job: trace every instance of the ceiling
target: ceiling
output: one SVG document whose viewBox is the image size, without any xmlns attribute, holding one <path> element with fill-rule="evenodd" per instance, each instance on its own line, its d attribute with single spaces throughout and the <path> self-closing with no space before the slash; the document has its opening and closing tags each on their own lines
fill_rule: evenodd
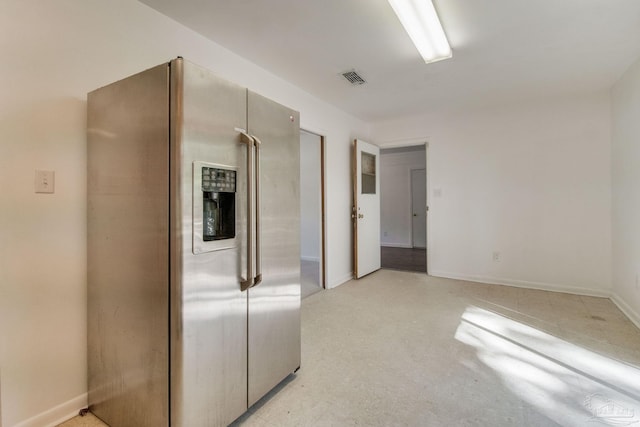
<svg viewBox="0 0 640 427">
<path fill-rule="evenodd" d="M 516 102 L 520 100 L 571 95 L 610 87 L 640 55 L 640 0 L 433 0 L 454 53 L 452 59 L 426 65 L 423 61 L 386 0 L 139 0 L 144 3 L 234 52 L 320 98 L 361 119 L 372 122 L 396 117 L 438 111 Z M 353 87 L 339 74 L 355 69 L 368 83 Z"/>
</svg>

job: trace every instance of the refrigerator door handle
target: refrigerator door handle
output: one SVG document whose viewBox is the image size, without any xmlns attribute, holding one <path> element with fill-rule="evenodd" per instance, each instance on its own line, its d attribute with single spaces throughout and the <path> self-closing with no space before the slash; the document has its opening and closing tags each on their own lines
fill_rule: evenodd
<svg viewBox="0 0 640 427">
<path fill-rule="evenodd" d="M 254 279 L 253 266 L 253 252 L 252 248 L 253 244 L 253 234 L 252 230 L 253 216 L 253 200 L 252 196 L 254 179 L 252 166 L 253 162 L 253 148 L 255 145 L 255 140 L 251 136 L 240 130 L 240 142 L 247 145 L 247 164 L 246 168 L 247 172 L 247 225 L 246 229 L 247 239 L 247 272 L 246 279 L 241 278 L 240 284 L 241 286 L 241 291 L 245 291 L 253 286 Z"/>
<path fill-rule="evenodd" d="M 254 135 L 251 135 L 254 141 L 255 147 L 255 177 L 254 175 L 255 183 L 255 192 L 256 196 L 255 203 L 255 240 L 256 250 L 255 255 L 256 257 L 255 262 L 256 268 L 254 282 L 251 287 L 259 285 L 262 281 L 261 264 L 261 223 L 260 200 L 261 193 L 260 190 L 260 152 L 262 141 Z"/>
</svg>

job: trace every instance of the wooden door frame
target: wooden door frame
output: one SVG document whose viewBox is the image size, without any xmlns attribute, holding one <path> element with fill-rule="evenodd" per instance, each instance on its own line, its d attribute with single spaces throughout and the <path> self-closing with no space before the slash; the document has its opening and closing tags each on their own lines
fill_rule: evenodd
<svg viewBox="0 0 640 427">
<path fill-rule="evenodd" d="M 321 284 L 323 289 L 327 289 L 326 278 L 327 273 L 326 268 L 326 181 L 326 173 L 325 169 L 326 163 L 326 158 L 325 135 L 320 135 L 320 173 L 321 195 L 321 267 L 322 276 L 321 279 Z"/>
<path fill-rule="evenodd" d="M 351 210 L 352 232 L 352 273 L 354 279 L 358 277 L 358 270 L 357 255 L 358 251 L 357 230 L 357 194 L 357 164 L 356 166 L 357 148 L 356 140 L 354 138 L 351 149 L 351 170 L 352 192 L 352 205 Z"/>
<path fill-rule="evenodd" d="M 414 189 L 413 174 L 414 171 L 425 171 L 425 205 L 424 209 L 425 219 L 425 250 L 427 245 L 427 213 L 426 209 L 427 203 L 427 190 L 426 167 L 426 163 L 424 168 L 409 168 L 409 181 L 410 193 L 409 191 L 410 199 L 410 209 L 411 219 L 410 217 L 411 225 L 411 247 L 415 249 L 414 232 L 413 215 L 414 211 L 413 200 L 413 193 Z"/>
</svg>

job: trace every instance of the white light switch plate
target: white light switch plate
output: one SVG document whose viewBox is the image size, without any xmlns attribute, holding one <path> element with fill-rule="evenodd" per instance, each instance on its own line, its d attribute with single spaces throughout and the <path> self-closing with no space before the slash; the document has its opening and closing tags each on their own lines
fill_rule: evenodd
<svg viewBox="0 0 640 427">
<path fill-rule="evenodd" d="M 49 171 L 35 170 L 35 193 L 54 193 L 55 187 L 55 171 Z"/>
</svg>

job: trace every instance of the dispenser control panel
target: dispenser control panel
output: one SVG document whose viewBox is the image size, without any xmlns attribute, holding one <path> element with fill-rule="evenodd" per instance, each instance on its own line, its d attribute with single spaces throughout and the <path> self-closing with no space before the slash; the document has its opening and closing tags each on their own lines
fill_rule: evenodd
<svg viewBox="0 0 640 427">
<path fill-rule="evenodd" d="M 202 167 L 202 190 L 212 192 L 235 192 L 236 182 L 236 172 L 232 170 L 228 170 L 210 167 Z"/>
</svg>

